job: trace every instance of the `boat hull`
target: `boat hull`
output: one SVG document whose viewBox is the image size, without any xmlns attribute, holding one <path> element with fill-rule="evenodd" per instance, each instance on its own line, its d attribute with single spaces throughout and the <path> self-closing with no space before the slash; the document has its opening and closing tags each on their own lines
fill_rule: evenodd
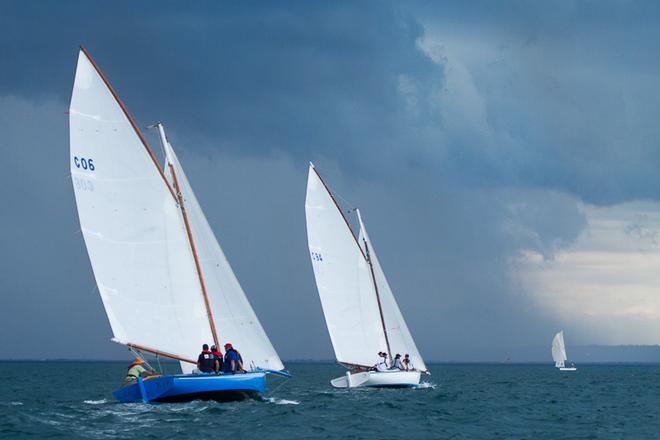
<svg viewBox="0 0 660 440">
<path fill-rule="evenodd" d="M 421 374 L 419 371 L 398 371 L 394 370 L 392 371 L 381 372 L 373 371 L 356 373 L 352 374 L 348 371 L 345 376 L 336 378 L 331 381 L 332 386 L 336 388 L 378 387 L 393 388 L 409 388 L 419 386 Z"/>
<path fill-rule="evenodd" d="M 560 366 L 559 371 L 575 371 L 578 369 L 575 367 L 561 367 Z"/>
<path fill-rule="evenodd" d="M 198 400 L 235 401 L 250 398 L 258 398 L 265 390 L 265 372 L 254 373 L 218 375 L 199 375 L 185 374 L 169 376 L 159 376 L 142 380 L 141 378 L 137 383 L 125 386 L 117 390 L 113 394 L 116 399 L 123 403 L 136 402 L 182 402 Z"/>
</svg>

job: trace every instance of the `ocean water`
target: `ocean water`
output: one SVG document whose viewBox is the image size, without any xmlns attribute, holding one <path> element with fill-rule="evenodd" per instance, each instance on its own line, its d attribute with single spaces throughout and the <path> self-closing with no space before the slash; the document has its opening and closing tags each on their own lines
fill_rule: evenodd
<svg viewBox="0 0 660 440">
<path fill-rule="evenodd" d="M 660 439 L 660 365 L 580 365 L 576 373 L 560 373 L 550 365 L 485 365 L 437 364 L 430 367 L 432 375 L 423 377 L 424 385 L 418 389 L 373 389 L 337 390 L 330 387 L 329 380 L 344 373 L 343 368 L 334 364 L 286 363 L 295 378 L 287 381 L 271 377 L 266 400 L 223 403 L 198 401 L 181 404 L 121 404 L 114 401 L 111 393 L 120 383 L 125 371 L 124 363 L 56 362 L 0 362 L 0 438 L 172 439 L 176 438 L 215 439 L 229 436 L 233 439 L 360 438 L 390 439 L 399 438 L 506 439 Z"/>
</svg>

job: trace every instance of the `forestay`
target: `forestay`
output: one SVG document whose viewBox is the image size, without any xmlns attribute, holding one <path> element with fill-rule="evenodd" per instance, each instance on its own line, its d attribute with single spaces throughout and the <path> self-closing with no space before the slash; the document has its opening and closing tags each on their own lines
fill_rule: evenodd
<svg viewBox="0 0 660 440">
<path fill-rule="evenodd" d="M 565 362 L 567 359 L 563 335 L 563 330 L 555 335 L 552 342 L 552 356 L 556 367 L 561 368 L 565 366 Z"/>
<path fill-rule="evenodd" d="M 423 360 L 417 348 L 399 308 L 393 293 L 382 269 L 380 265 L 373 246 L 370 240 L 359 210 L 356 210 L 358 217 L 360 229 L 358 242 L 363 246 L 365 240 L 368 247 L 368 255 L 371 261 L 381 303 L 384 321 L 391 350 L 393 356 L 398 353 L 402 355 L 409 354 L 414 367 L 418 370 L 423 371 L 427 370 Z"/>
<path fill-rule="evenodd" d="M 195 359 L 202 343 L 213 340 L 202 297 L 189 243 L 175 198 L 149 151 L 106 83 L 85 53 L 80 51 L 70 107 L 70 146 L 71 172 L 81 227 L 99 291 L 116 340 L 125 344 L 137 344 L 188 359 Z"/>
<path fill-rule="evenodd" d="M 174 151 L 162 132 L 161 137 L 166 152 L 167 162 L 173 166 L 183 199 L 203 276 L 215 324 L 221 345 L 229 341 L 241 351 L 245 368 L 256 367 L 278 370 L 285 368 L 282 363 L 248 301 L 203 212 Z"/>
<path fill-rule="evenodd" d="M 386 350 L 386 343 L 382 328 L 375 294 L 368 264 L 353 234 L 330 194 L 312 166 L 309 169 L 305 207 L 309 248 L 317 286 L 331 340 L 334 348 L 336 358 L 340 363 L 368 366 L 373 365 L 377 359 L 377 353 Z"/>
</svg>

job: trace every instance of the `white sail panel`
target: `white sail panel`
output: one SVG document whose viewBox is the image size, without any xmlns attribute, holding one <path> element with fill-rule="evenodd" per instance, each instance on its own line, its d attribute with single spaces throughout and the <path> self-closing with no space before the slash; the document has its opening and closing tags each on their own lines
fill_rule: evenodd
<svg viewBox="0 0 660 440">
<path fill-rule="evenodd" d="M 176 155 L 167 140 L 163 139 L 168 162 L 173 166 L 183 199 L 203 276 L 219 340 L 222 345 L 229 341 L 240 351 L 246 369 L 259 367 L 278 370 L 282 370 L 284 367 L 248 300 L 217 240 L 204 214 Z"/>
<path fill-rule="evenodd" d="M 317 286 L 327 325 L 337 360 L 342 363 L 368 366 L 375 364 L 378 351 L 386 351 L 386 344 L 369 266 L 354 237 L 337 206 L 314 169 L 310 165 L 308 177 L 305 208 L 309 248 Z"/>
<path fill-rule="evenodd" d="M 166 183 L 124 112 L 106 84 L 85 53 L 80 51 L 70 107 L 70 147 L 71 171 L 81 228 L 100 294 L 116 340 L 124 344 L 131 343 L 195 360 L 202 344 L 212 339 L 201 295 L 190 295 L 199 291 L 199 284 L 180 211 Z"/>
<path fill-rule="evenodd" d="M 381 304 L 382 311 L 392 356 L 409 354 L 414 368 L 421 371 L 426 371 L 427 369 L 408 328 L 384 273 L 380 265 L 373 246 L 369 238 L 366 228 L 363 223 L 359 210 L 356 210 L 358 216 L 360 228 L 359 241 L 366 249 L 362 240 L 366 241 L 368 248 L 368 255 L 371 261 L 373 268 Z"/>
<path fill-rule="evenodd" d="M 555 362 L 555 366 L 559 368 L 563 368 L 567 359 L 563 335 L 563 330 L 555 335 L 552 342 L 552 357 Z"/>
</svg>

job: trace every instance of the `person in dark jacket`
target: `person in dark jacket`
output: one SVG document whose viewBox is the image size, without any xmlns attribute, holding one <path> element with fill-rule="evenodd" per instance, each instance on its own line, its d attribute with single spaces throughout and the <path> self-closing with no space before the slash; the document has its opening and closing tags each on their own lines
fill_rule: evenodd
<svg viewBox="0 0 660 440">
<path fill-rule="evenodd" d="M 215 373 L 218 374 L 222 371 L 223 365 L 223 354 L 219 351 L 215 345 L 211 346 L 211 351 L 214 356 L 216 362 L 215 367 Z"/>
<path fill-rule="evenodd" d="M 245 372 L 242 362 L 242 358 L 239 352 L 235 349 L 233 347 L 231 343 L 228 343 L 224 345 L 225 350 L 225 354 L 223 368 L 224 373 L 234 374 L 238 372 Z"/>
<path fill-rule="evenodd" d="M 202 373 L 214 373 L 216 370 L 216 364 L 217 362 L 213 353 L 209 350 L 209 346 L 207 344 L 203 344 L 202 351 L 198 357 L 197 366 L 198 370 Z"/>
</svg>

